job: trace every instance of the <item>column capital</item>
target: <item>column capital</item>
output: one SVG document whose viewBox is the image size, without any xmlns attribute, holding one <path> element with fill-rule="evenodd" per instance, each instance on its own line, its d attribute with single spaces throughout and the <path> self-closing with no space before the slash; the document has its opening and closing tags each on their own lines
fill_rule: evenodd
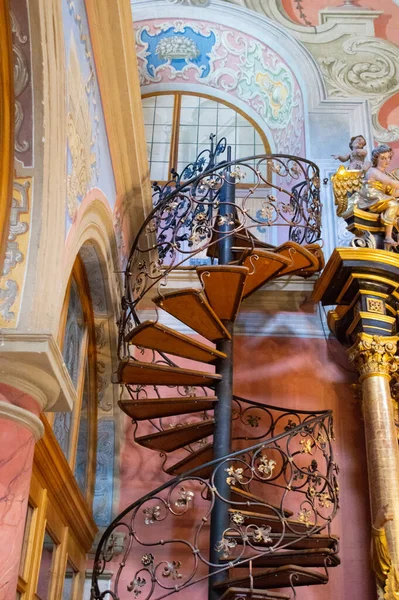
<svg viewBox="0 0 399 600">
<path fill-rule="evenodd" d="M 366 377 L 373 375 L 381 375 L 390 378 L 392 374 L 398 370 L 399 357 L 396 356 L 397 345 L 399 340 L 399 336 L 381 336 L 362 333 L 358 335 L 356 340 L 352 347 L 348 350 L 350 362 L 354 364 L 360 376 L 360 381 Z"/>
</svg>

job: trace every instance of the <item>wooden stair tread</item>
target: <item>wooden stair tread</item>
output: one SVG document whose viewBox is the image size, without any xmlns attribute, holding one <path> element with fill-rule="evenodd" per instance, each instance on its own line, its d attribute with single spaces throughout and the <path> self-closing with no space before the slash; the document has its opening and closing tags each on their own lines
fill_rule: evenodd
<svg viewBox="0 0 399 600">
<path fill-rule="evenodd" d="M 146 321 L 131 331 L 125 339 L 127 343 L 155 350 L 206 363 L 212 363 L 221 358 L 226 358 L 225 354 L 215 349 L 195 340 L 170 328 L 153 321 Z"/>
<path fill-rule="evenodd" d="M 278 277 L 296 272 L 302 271 L 311 267 L 318 268 L 319 263 L 317 258 L 308 250 L 303 246 L 300 245 L 295 242 L 290 241 L 283 244 L 274 250 L 276 253 L 290 260 L 290 264 L 280 271 Z"/>
<path fill-rule="evenodd" d="M 278 550 L 262 556 L 257 557 L 253 561 L 253 568 L 275 568 L 287 565 L 293 565 L 314 568 L 320 568 L 325 566 L 326 559 L 328 559 L 328 567 L 334 567 L 340 565 L 340 560 L 334 549 L 322 548 L 298 550 Z M 235 557 L 229 557 L 229 559 L 225 559 L 221 562 L 226 563 L 233 561 Z M 244 564 L 243 567 L 248 568 Z"/>
<path fill-rule="evenodd" d="M 246 280 L 243 294 L 244 299 L 254 292 L 276 276 L 285 268 L 291 265 L 291 260 L 285 256 L 269 251 L 255 250 L 248 254 L 243 263 L 243 265 L 249 268 L 249 274 Z"/>
<path fill-rule="evenodd" d="M 135 385 L 169 385 L 210 386 L 214 385 L 221 379 L 220 375 L 176 367 L 128 360 L 120 362 L 117 374 L 119 383 Z"/>
<path fill-rule="evenodd" d="M 272 509 L 265 505 L 265 503 L 274 508 L 280 513 L 281 511 L 280 507 L 272 503 L 268 502 L 266 498 L 260 497 L 248 491 L 232 486 L 231 489 L 231 500 L 238 502 L 245 503 L 243 502 L 262 503 L 254 505 L 253 504 L 249 505 L 259 513 L 270 514 L 277 514 Z M 285 517 L 289 517 L 293 516 L 293 512 L 289 510 L 285 509 L 281 512 Z M 236 510 L 240 510 L 240 506 L 236 505 L 231 508 L 235 508 Z"/>
<path fill-rule="evenodd" d="M 233 254 L 241 253 L 247 249 L 258 248 L 269 249 L 273 250 L 275 247 L 268 243 L 264 242 L 260 240 L 249 231 L 246 229 L 241 233 L 237 233 L 233 234 L 232 249 Z M 207 256 L 214 258 L 218 258 L 218 247 L 217 243 L 213 243 L 213 244 L 209 246 L 207 252 Z M 216 242 L 216 232 L 213 232 L 212 242 Z"/>
<path fill-rule="evenodd" d="M 135 421 L 167 417 L 177 415 L 195 413 L 213 409 L 218 400 L 216 396 L 204 397 L 188 397 L 166 398 L 162 399 L 156 398 L 148 398 L 135 400 L 129 399 L 120 400 L 118 404 L 122 411 Z"/>
<path fill-rule="evenodd" d="M 324 584 L 328 582 L 328 576 L 323 573 L 291 564 L 280 567 L 261 570 L 253 572 L 253 584 L 255 588 L 280 588 L 291 587 L 290 578 L 295 573 L 295 579 L 293 583 L 295 587 L 302 586 Z M 249 575 L 238 577 L 230 577 L 229 579 L 214 585 L 215 589 L 222 589 L 228 586 L 247 586 L 250 582 Z M 234 568 L 230 570 L 231 576 L 234 572 Z"/>
<path fill-rule="evenodd" d="M 290 532 L 286 532 L 282 539 L 282 543 L 285 545 L 289 544 L 286 549 L 304 549 L 302 550 L 321 548 L 335 549 L 337 545 L 338 539 L 336 536 L 332 536 L 320 534 L 312 534 L 311 536 L 298 539 L 298 534 L 294 534 Z M 238 544 L 242 545 L 242 538 L 238 532 L 231 531 L 225 536 L 236 540 Z M 281 539 L 281 534 L 272 532 L 269 535 L 275 543 Z M 259 547 L 269 547 L 270 543 L 256 542 L 251 540 L 252 544 Z M 253 534 L 249 533 L 249 537 L 251 538 Z"/>
<path fill-rule="evenodd" d="M 239 310 L 248 270 L 247 266 L 225 265 L 218 265 L 214 266 L 205 266 L 197 267 L 197 274 L 203 286 L 206 297 L 210 305 L 217 315 L 220 320 L 234 321 Z"/>
<path fill-rule="evenodd" d="M 213 342 L 222 339 L 231 339 L 230 335 L 200 290 L 188 288 L 183 290 L 176 291 L 165 294 L 154 299 L 155 304 L 176 318 L 207 339 Z"/>
<path fill-rule="evenodd" d="M 207 444 L 194 453 L 191 453 L 183 459 L 165 470 L 166 473 L 173 476 L 179 475 L 187 472 L 203 464 L 207 463 L 213 460 L 213 444 Z M 199 469 L 195 476 L 207 479 L 210 475 L 214 467 L 204 467 L 204 469 Z"/>
<path fill-rule="evenodd" d="M 272 527 L 273 532 L 281 532 L 283 529 L 283 524 L 280 518 L 274 513 L 267 515 L 253 511 L 242 510 L 239 508 L 229 508 L 229 514 L 240 513 L 246 519 L 254 521 L 262 521 L 262 524 Z M 305 533 L 308 529 L 305 524 L 299 521 L 291 519 L 286 519 L 285 521 L 287 525 L 291 526 L 294 531 L 300 533 Z M 285 531 L 292 531 L 286 527 Z"/>
<path fill-rule="evenodd" d="M 268 556 L 261 557 L 256 562 L 254 566 L 261 568 L 273 567 L 275 568 L 286 565 L 293 564 L 304 567 L 315 568 L 324 568 L 327 559 L 328 561 L 327 567 L 335 567 L 340 565 L 340 560 L 337 554 L 331 550 L 325 549 L 309 549 L 301 551 L 304 553 L 300 555 L 280 552 L 272 553 Z"/>
<path fill-rule="evenodd" d="M 229 587 L 225 592 L 221 598 L 221 600 L 242 600 L 243 596 L 247 594 L 248 600 L 290 600 L 291 596 L 284 594 L 270 591 L 266 590 L 251 590 L 250 588 L 234 587 Z"/>
<path fill-rule="evenodd" d="M 207 420 L 192 424 L 174 427 L 157 433 L 138 437 L 134 439 L 139 445 L 159 451 L 170 452 L 188 445 L 213 434 L 214 426 L 214 420 Z"/>
<path fill-rule="evenodd" d="M 317 263 L 311 266 L 312 267 L 305 268 L 298 273 L 299 276 L 309 277 L 311 275 L 320 271 L 324 268 L 325 264 L 324 255 L 322 250 L 319 244 L 314 243 L 312 244 L 308 244 L 303 246 L 317 259 Z"/>
</svg>

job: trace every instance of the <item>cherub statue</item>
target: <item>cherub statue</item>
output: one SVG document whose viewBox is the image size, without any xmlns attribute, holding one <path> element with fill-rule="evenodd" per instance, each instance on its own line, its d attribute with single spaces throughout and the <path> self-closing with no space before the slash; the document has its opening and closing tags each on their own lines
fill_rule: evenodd
<svg viewBox="0 0 399 600">
<path fill-rule="evenodd" d="M 363 185 L 358 193 L 357 204 L 360 209 L 380 214 L 380 219 L 385 228 L 385 237 L 384 244 L 395 247 L 399 244 L 393 238 L 393 228 L 398 225 L 399 211 L 399 180 L 386 173 L 386 171 L 391 160 L 393 152 L 391 147 L 384 143 L 373 150 L 371 155 L 372 159 L 372 165 L 367 171 L 363 181 Z"/>
<path fill-rule="evenodd" d="M 367 155 L 367 150 L 365 149 L 366 143 L 365 138 L 361 135 L 356 136 L 352 137 L 349 143 L 350 153 L 343 155 L 332 155 L 335 159 L 339 161 L 344 163 L 349 161 L 348 169 L 353 170 L 362 171 L 367 169 L 371 164 L 365 160 Z"/>
<path fill-rule="evenodd" d="M 371 154 L 371 165 L 366 171 L 346 169 L 342 164 L 332 178 L 333 187 L 338 216 L 342 216 L 349 223 L 351 231 L 358 235 L 363 232 L 363 240 L 368 240 L 369 247 L 376 247 L 377 237 L 379 246 L 389 250 L 397 247 L 399 242 L 393 238 L 393 228 L 399 229 L 399 178 L 394 171 L 392 174 L 386 172 L 392 157 L 392 149 L 387 145 L 383 144 L 374 149 Z M 367 229 L 366 220 L 370 220 L 370 230 Z M 370 213 L 369 219 L 364 213 Z M 361 239 L 356 237 L 354 241 Z"/>
<path fill-rule="evenodd" d="M 393 520 L 393 513 L 389 510 L 389 506 L 385 505 L 379 509 L 372 527 L 372 545 L 371 549 L 372 555 L 372 565 L 376 576 L 377 582 L 378 596 L 379 600 L 395 600 L 399 599 L 399 576 L 392 564 L 385 532 L 385 527 L 388 522 Z"/>
</svg>

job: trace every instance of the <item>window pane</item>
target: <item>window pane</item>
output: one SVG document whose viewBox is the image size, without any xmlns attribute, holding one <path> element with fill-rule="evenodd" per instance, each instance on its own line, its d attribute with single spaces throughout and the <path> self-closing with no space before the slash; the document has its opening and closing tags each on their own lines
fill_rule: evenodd
<svg viewBox="0 0 399 600">
<path fill-rule="evenodd" d="M 74 586 L 76 579 L 77 574 L 68 560 L 64 580 L 63 592 L 62 596 L 62 600 L 73 600 Z"/>
<path fill-rule="evenodd" d="M 82 402 L 82 408 L 80 417 L 78 439 L 76 460 L 75 467 L 75 472 L 74 474 L 80 489 L 83 495 L 86 495 L 87 485 L 88 451 L 89 449 L 88 426 L 87 412 L 88 408 L 89 388 L 89 376 L 88 365 L 86 362 L 86 369 L 83 393 Z"/>
<path fill-rule="evenodd" d="M 161 107 L 173 108 L 174 104 L 174 95 L 160 95 L 155 97 L 156 102 L 155 104 L 157 108 L 157 109 Z"/>
<path fill-rule="evenodd" d="M 200 100 L 199 96 L 183 95 L 181 97 L 181 108 L 198 108 Z"/>
<path fill-rule="evenodd" d="M 42 552 L 37 589 L 36 593 L 40 600 L 50 600 L 50 595 L 49 595 L 52 578 L 54 559 L 56 551 L 56 545 L 47 530 L 44 537 Z"/>
<path fill-rule="evenodd" d="M 30 530 L 33 516 L 34 512 L 34 508 L 32 506 L 28 505 L 25 522 L 23 542 L 20 561 L 19 570 L 19 576 L 23 577 L 24 570 L 29 540 Z"/>
</svg>

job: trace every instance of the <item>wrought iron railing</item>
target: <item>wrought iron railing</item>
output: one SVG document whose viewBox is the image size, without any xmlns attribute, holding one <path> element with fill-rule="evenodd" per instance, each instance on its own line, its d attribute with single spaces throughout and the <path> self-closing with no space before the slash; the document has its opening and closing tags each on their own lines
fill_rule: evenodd
<svg viewBox="0 0 399 600">
<path fill-rule="evenodd" d="M 130 596 L 144 600 L 159 600 L 210 577 L 207 569 L 213 566 L 213 575 L 226 571 L 234 567 L 247 566 L 259 557 L 269 555 L 275 551 L 294 547 L 300 541 L 322 532 L 330 533 L 330 525 L 338 507 L 337 465 L 334 461 L 332 446 L 333 434 L 331 411 L 327 411 L 316 416 L 295 411 L 290 412 L 294 420 L 287 421 L 282 432 L 251 447 L 210 463 L 213 472 L 208 480 L 196 475 L 201 467 L 168 482 L 133 503 L 120 514 L 103 534 L 95 556 L 92 587 L 92 599 L 101 600 L 109 599 L 120 600 Z M 216 546 L 221 562 L 215 564 L 209 563 L 207 542 L 209 518 L 216 499 L 228 505 L 230 522 Z M 233 496 L 223 498 L 215 485 L 215 478 L 222 471 Z M 105 569 L 115 571 L 110 589 L 101 591 L 98 584 Z M 117 533 L 124 533 L 124 545 L 119 558 L 114 555 L 114 543 Z M 262 500 L 247 495 L 241 499 L 239 493 L 256 489 Z M 333 554 L 338 551 L 338 541 L 334 542 Z M 270 433 L 277 429 L 274 418 Z M 330 559 L 326 557 L 325 568 Z"/>
<path fill-rule="evenodd" d="M 249 245 L 254 246 L 258 230 L 286 229 L 288 234 L 277 241 L 281 243 L 288 240 L 308 244 L 316 242 L 321 236 L 321 207 L 319 190 L 320 184 L 319 170 L 316 164 L 303 158 L 280 154 L 261 155 L 235 160 L 219 160 L 226 149 L 226 139 L 221 139 L 216 145 L 211 135 L 211 149 L 202 151 L 196 161 L 187 166 L 180 175 L 172 170 L 173 178 L 162 186 L 155 183 L 153 199 L 154 207 L 143 223 L 134 242 L 126 265 L 125 292 L 123 303 L 123 314 L 120 324 L 120 356 L 128 356 L 129 352 L 123 342 L 127 329 L 141 322 L 137 310 L 139 303 L 147 293 L 161 290 L 171 270 L 188 265 L 191 258 L 204 253 L 212 254 L 217 244 L 223 237 L 239 235 L 246 237 Z M 220 202 L 228 187 L 233 187 L 236 194 L 235 202 L 227 202 L 227 215 L 221 216 L 218 211 Z M 228 221 L 231 227 L 228 232 L 221 234 L 220 230 Z M 243 188 L 244 179 L 252 179 L 251 183 Z"/>
</svg>

